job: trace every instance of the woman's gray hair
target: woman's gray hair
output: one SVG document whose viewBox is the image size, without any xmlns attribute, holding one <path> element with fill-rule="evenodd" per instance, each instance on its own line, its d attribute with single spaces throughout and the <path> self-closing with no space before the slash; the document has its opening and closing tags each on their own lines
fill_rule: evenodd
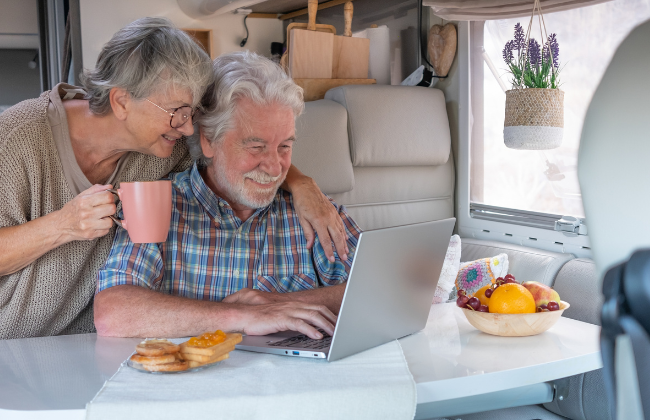
<svg viewBox="0 0 650 420">
<path fill-rule="evenodd" d="M 304 108 L 303 89 L 294 83 L 292 79 L 283 71 L 281 67 L 270 60 L 253 52 L 244 51 L 220 55 L 214 62 L 214 83 L 206 92 L 202 102 L 203 114 L 198 117 L 197 121 L 202 133 L 210 142 L 221 141 L 225 134 L 235 128 L 235 121 L 237 102 L 245 98 L 251 100 L 256 104 L 264 106 L 272 104 L 277 104 L 291 108 L 295 118 L 303 112 Z M 199 136 L 195 135 L 187 140 L 193 158 L 203 165 L 209 164 L 210 160 L 202 154 Z"/>
<path fill-rule="evenodd" d="M 147 17 L 139 19 L 120 29 L 104 46 L 98 58 L 95 70 L 85 70 L 80 78 L 88 96 L 90 109 L 94 114 L 105 115 L 111 111 L 109 95 L 112 88 L 117 87 L 125 89 L 136 100 L 142 100 L 163 88 L 174 87 L 189 90 L 193 96 L 193 107 L 198 104 L 206 88 L 212 81 L 211 60 L 202 48 L 187 34 L 173 25 L 168 19 Z"/>
</svg>

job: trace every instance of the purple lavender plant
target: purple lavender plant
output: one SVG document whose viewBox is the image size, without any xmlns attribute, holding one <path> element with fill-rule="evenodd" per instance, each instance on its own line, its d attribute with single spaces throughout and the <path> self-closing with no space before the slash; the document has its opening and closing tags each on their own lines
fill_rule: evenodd
<svg viewBox="0 0 650 420">
<path fill-rule="evenodd" d="M 515 49 L 516 45 L 516 41 L 511 41 L 506 42 L 503 52 L 503 56 L 504 60 L 507 64 L 511 64 L 514 58 L 513 51 Z"/>
<path fill-rule="evenodd" d="M 540 47 L 539 43 L 534 39 L 530 38 L 528 45 L 528 53 L 530 64 L 535 67 L 541 64 Z"/>
<path fill-rule="evenodd" d="M 559 68 L 559 45 L 555 34 L 551 34 L 542 45 L 533 38 L 527 39 L 520 23 L 515 24 L 514 39 L 507 42 L 502 52 L 504 60 L 513 76 L 512 83 L 515 88 L 555 88 L 559 86 L 558 80 Z"/>
<path fill-rule="evenodd" d="M 521 50 L 524 48 L 525 42 L 525 36 L 523 28 L 520 23 L 515 24 L 514 41 L 514 47 L 513 49 L 517 50 Z"/>
<path fill-rule="evenodd" d="M 559 45 L 556 38 L 556 34 L 554 33 L 548 37 L 547 43 L 548 49 L 551 54 L 552 57 L 553 67 L 557 69 L 559 66 Z"/>
</svg>

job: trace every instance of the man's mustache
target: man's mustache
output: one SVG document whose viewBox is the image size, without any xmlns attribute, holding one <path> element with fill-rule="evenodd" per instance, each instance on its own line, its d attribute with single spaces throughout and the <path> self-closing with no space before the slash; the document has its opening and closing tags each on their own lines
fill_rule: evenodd
<svg viewBox="0 0 650 420">
<path fill-rule="evenodd" d="M 277 181 L 281 178 L 281 174 L 274 177 L 263 171 L 259 170 L 254 170 L 244 174 L 244 179 L 249 178 L 256 182 L 264 184 Z"/>
</svg>

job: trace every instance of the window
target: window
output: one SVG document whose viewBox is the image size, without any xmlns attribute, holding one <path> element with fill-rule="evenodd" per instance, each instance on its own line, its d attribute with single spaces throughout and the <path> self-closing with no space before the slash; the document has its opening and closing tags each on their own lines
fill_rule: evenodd
<svg viewBox="0 0 650 420">
<path fill-rule="evenodd" d="M 473 119 L 470 177 L 470 205 L 475 207 L 515 209 L 514 216 L 528 212 L 539 221 L 546 214 L 553 215 L 549 220 L 558 215 L 584 217 L 577 172 L 577 156 L 583 121 L 591 99 L 617 47 L 635 26 L 650 18 L 650 0 L 615 0 L 597 5 L 545 15 L 545 25 L 549 34 L 556 33 L 560 45 L 561 89 L 565 92 L 564 107 L 565 126 L 563 142 L 561 148 L 545 151 L 524 151 L 507 149 L 503 143 L 503 125 L 505 109 L 505 93 L 492 70 L 510 90 L 510 78 L 502 58 L 502 50 L 506 42 L 513 38 L 514 26 L 518 21 L 526 30 L 530 17 L 502 20 L 486 21 L 481 31 L 480 25 L 473 25 L 470 37 L 472 69 L 472 93 Z M 530 36 L 540 40 L 539 25 L 536 18 Z"/>
</svg>

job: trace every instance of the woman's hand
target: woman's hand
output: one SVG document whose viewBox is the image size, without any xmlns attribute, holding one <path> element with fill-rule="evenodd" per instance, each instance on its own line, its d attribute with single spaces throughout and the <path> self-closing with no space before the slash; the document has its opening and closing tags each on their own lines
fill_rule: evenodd
<svg viewBox="0 0 650 420">
<path fill-rule="evenodd" d="M 67 203 L 59 211 L 60 227 L 67 235 L 69 240 L 91 240 L 108 234 L 114 222 L 108 217 L 116 213 L 116 207 L 112 193 L 108 191 L 113 186 L 109 185 L 93 185 L 92 187 L 84 191 Z"/>
<path fill-rule="evenodd" d="M 116 209 L 111 192 L 106 191 L 112 185 L 94 185 L 67 203 L 59 210 L 20 225 L 5 227 L 0 228 L 0 277 L 14 273 L 24 268 L 48 252 L 62 245 L 75 240 L 89 240 L 106 235 L 109 231 L 113 222 L 108 216 L 115 214 Z"/>
<path fill-rule="evenodd" d="M 343 222 L 336 209 L 312 179 L 301 174 L 300 178 L 294 178 L 290 185 L 296 210 L 303 230 L 308 241 L 307 246 L 310 250 L 314 244 L 316 231 L 324 251 L 330 262 L 335 262 L 334 251 L 332 246 L 333 242 L 341 260 L 346 261 L 349 250 L 347 246 L 347 236 Z"/>
</svg>

